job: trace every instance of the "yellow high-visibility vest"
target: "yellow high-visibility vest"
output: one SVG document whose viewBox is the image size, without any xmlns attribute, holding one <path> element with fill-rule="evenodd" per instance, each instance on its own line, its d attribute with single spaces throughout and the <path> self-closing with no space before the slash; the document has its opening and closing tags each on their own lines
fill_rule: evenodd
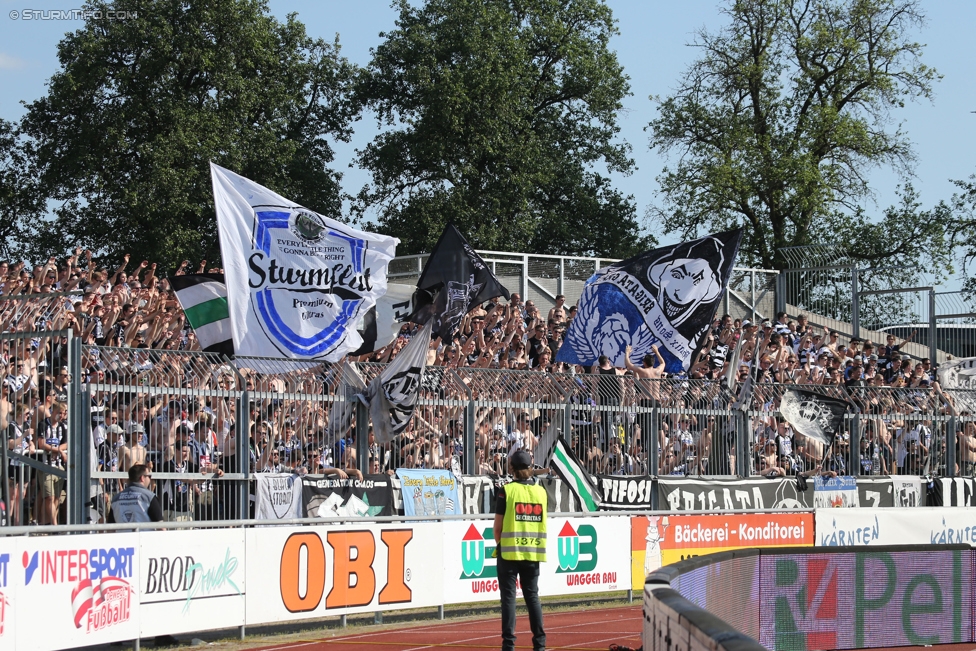
<svg viewBox="0 0 976 651">
<path fill-rule="evenodd" d="M 546 527 L 547 495 L 546 490 L 540 486 L 511 482 L 505 486 L 506 500 L 506 507 L 500 539 L 500 554 L 503 559 L 513 561 L 521 560 L 546 562 Z"/>
</svg>

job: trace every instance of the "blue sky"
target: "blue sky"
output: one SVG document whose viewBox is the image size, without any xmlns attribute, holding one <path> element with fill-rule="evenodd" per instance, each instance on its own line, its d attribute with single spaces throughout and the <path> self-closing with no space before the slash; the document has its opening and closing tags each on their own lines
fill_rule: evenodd
<svg viewBox="0 0 976 651">
<path fill-rule="evenodd" d="M 918 160 L 913 181 L 926 207 L 951 196 L 954 189 L 949 179 L 964 179 L 976 172 L 976 72 L 976 57 L 972 52 L 972 26 L 976 24 L 976 2 L 922 1 L 929 23 L 915 38 L 926 45 L 923 61 L 945 76 L 936 87 L 934 101 L 908 105 L 891 116 L 915 143 Z M 648 95 L 668 95 L 685 69 L 697 57 L 697 50 L 687 46 L 698 27 L 716 28 L 724 22 L 717 10 L 718 0 L 684 0 L 679 3 L 638 0 L 609 0 L 621 33 L 611 42 L 631 80 L 632 94 L 621 117 L 622 137 L 630 143 L 639 169 L 630 177 L 616 176 L 613 181 L 623 192 L 634 196 L 641 218 L 647 206 L 657 201 L 655 179 L 666 162 L 662 157 L 648 149 L 644 128 L 655 115 L 655 108 Z M 39 21 L 11 20 L 10 11 L 70 9 L 80 7 L 81 1 L 37 0 L 0 0 L 0 117 L 13 121 L 23 115 L 22 101 L 31 101 L 45 94 L 46 81 L 57 68 L 56 45 L 65 32 L 81 28 L 82 21 Z M 313 35 L 331 40 L 338 33 L 344 55 L 357 64 L 367 64 L 371 48 L 380 42 L 379 32 L 393 28 L 396 14 L 387 0 L 270 0 L 269 7 L 278 18 L 295 11 Z M 343 171 L 345 189 L 353 194 L 369 180 L 365 173 L 348 167 L 356 152 L 376 134 L 375 121 L 367 117 L 358 123 L 352 144 L 338 143 L 335 167 Z M 877 205 L 868 207 L 869 214 L 877 214 L 895 200 L 896 176 L 880 170 L 870 175 L 877 194 Z"/>
</svg>

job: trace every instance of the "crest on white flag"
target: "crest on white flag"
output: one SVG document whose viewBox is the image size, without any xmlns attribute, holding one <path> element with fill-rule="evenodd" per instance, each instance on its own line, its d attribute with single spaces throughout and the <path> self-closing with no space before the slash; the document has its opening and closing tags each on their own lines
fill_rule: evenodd
<svg viewBox="0 0 976 651">
<path fill-rule="evenodd" d="M 362 338 L 355 328 L 360 318 L 386 291 L 387 265 L 395 254 L 396 238 L 363 232 L 306 209 L 245 178 L 212 164 L 212 174 L 230 316 L 236 353 L 245 356 L 265 356 L 336 361 L 362 344 Z"/>
</svg>

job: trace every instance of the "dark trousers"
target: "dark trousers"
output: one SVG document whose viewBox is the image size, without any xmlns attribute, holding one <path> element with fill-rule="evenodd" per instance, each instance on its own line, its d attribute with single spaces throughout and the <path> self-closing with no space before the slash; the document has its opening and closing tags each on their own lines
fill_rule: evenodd
<svg viewBox="0 0 976 651">
<path fill-rule="evenodd" d="M 528 612 L 533 638 L 533 649 L 538 651 L 546 648 L 546 634 L 544 629 L 541 603 L 539 597 L 538 582 L 540 571 L 540 563 L 535 561 L 509 561 L 499 557 L 497 567 L 501 599 L 502 635 L 502 651 L 514 651 L 516 638 L 515 632 L 516 624 L 516 579 L 518 578 Z"/>
</svg>

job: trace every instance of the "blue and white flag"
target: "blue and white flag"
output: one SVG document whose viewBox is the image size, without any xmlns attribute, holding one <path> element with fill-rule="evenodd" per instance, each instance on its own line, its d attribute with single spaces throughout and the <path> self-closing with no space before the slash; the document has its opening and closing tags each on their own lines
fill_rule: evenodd
<svg viewBox="0 0 976 651">
<path fill-rule="evenodd" d="M 588 280 L 578 304 L 578 311 L 567 332 L 566 338 L 557 355 L 556 361 L 589 366 L 604 354 L 614 366 L 624 366 L 625 346 L 632 346 L 631 361 L 638 365 L 654 344 L 658 346 L 670 374 L 687 371 L 694 356 L 704 342 L 712 320 L 728 284 L 743 232 L 738 229 L 650 251 L 602 269 Z"/>
<path fill-rule="evenodd" d="M 212 178 L 232 333 L 236 355 L 247 356 L 337 361 L 364 343 L 356 328 L 363 314 L 387 291 L 387 264 L 395 256 L 396 238 L 360 231 L 306 209 L 252 181 L 211 163 Z"/>
</svg>

